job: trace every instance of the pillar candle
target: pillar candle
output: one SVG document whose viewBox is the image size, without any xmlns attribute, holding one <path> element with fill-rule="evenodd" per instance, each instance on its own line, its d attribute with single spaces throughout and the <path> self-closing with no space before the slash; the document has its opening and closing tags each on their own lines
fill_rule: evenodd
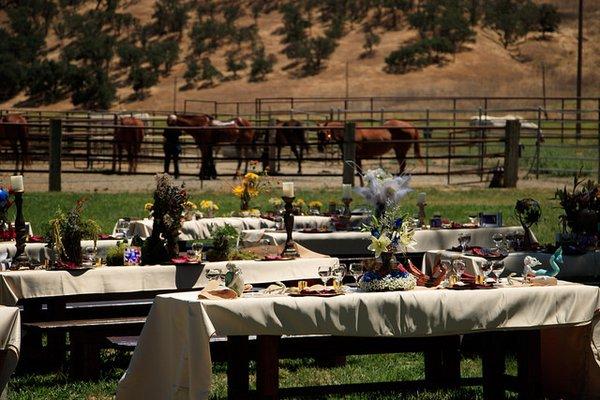
<svg viewBox="0 0 600 400">
<path fill-rule="evenodd" d="M 344 199 L 348 199 L 352 198 L 351 189 L 352 191 L 352 185 L 350 184 L 342 184 L 342 198 Z"/>
<path fill-rule="evenodd" d="M 23 192 L 24 190 L 23 177 L 22 175 L 17 175 L 15 176 L 11 176 L 10 179 L 12 188 L 14 192 Z"/>
<path fill-rule="evenodd" d="M 283 182 L 283 196 L 286 197 L 294 197 L 294 183 L 292 182 Z"/>
<path fill-rule="evenodd" d="M 420 204 L 425 204 L 426 202 L 426 193 L 424 192 L 422 192 L 418 194 L 418 198 L 417 203 Z"/>
</svg>

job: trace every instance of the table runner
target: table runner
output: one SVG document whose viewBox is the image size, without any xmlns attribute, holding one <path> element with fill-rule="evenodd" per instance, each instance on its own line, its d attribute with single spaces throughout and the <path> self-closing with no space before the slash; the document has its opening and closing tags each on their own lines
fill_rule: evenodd
<svg viewBox="0 0 600 400">
<path fill-rule="evenodd" d="M 339 231 L 330 233 L 311 233 L 293 232 L 294 241 L 318 253 L 332 255 L 361 256 L 370 254 L 366 247 L 370 244 L 370 233 L 366 232 Z M 436 249 L 447 249 L 458 245 L 458 236 L 463 233 L 471 234 L 471 246 L 493 247 L 491 236 L 496 233 L 523 232 L 522 227 L 502 227 L 497 228 L 456 229 L 440 229 L 416 230 L 414 237 L 417 243 L 409 248 L 409 252 L 423 252 Z M 285 242 L 286 236 L 284 232 L 276 232 L 267 230 L 263 232 L 259 231 L 243 230 L 242 235 L 242 241 L 247 244 L 259 237 L 267 239 L 272 243 L 280 244 Z M 244 241 L 244 237 L 249 238 Z"/>
<path fill-rule="evenodd" d="M 8 307 L 0 306 L 0 349 L 4 353 L 0 362 L 0 392 L 2 394 L 11 376 L 16 367 L 19 358 L 21 337 L 20 312 L 18 307 Z"/>
<path fill-rule="evenodd" d="M 573 278 L 591 280 L 600 279 L 600 252 L 596 251 L 592 251 L 581 255 L 563 255 L 564 262 L 557 277 L 564 280 L 568 280 Z M 441 250 L 427 251 L 423 259 L 422 271 L 429 273 L 431 268 L 439 258 L 452 259 L 460 257 L 464 260 L 467 267 L 467 272 L 473 274 L 479 274 L 481 263 L 486 260 L 481 257 L 461 254 L 456 252 Z M 514 272 L 519 275 L 522 274 L 525 256 L 531 256 L 536 257 L 542 264 L 539 268 L 548 268 L 551 254 L 547 253 L 529 252 L 512 252 L 504 259 L 505 267 L 504 276 Z"/>
<path fill-rule="evenodd" d="M 29 270 L 0 272 L 0 305 L 15 305 L 19 300 L 37 298 L 89 294 L 128 293 L 132 292 L 169 290 L 180 290 L 201 288 L 207 283 L 206 272 L 207 268 L 224 268 L 227 262 L 210 262 L 203 267 L 197 266 L 176 266 L 172 265 L 131 267 L 102 267 L 84 271 L 63 271 Z M 241 268 L 245 281 L 252 284 L 269 282 L 318 278 L 318 267 L 323 265 L 332 266 L 340 262 L 334 258 L 299 258 L 294 260 L 278 261 L 263 261 L 241 260 L 233 262 Z"/>
<path fill-rule="evenodd" d="M 425 289 L 402 292 L 372 293 L 357 293 L 325 299 L 312 297 L 286 297 L 245 298 L 233 300 L 197 300 L 197 292 L 162 295 L 156 297 L 129 366 L 118 386 L 117 399 L 206 399 L 209 395 L 212 374 L 209 341 L 211 335 L 282 335 L 325 334 L 367 337 L 417 337 L 460 334 L 488 331 L 564 326 L 587 324 L 594 328 L 591 340 L 596 350 L 600 344 L 600 329 L 593 315 L 600 306 L 600 288 L 560 282 L 560 286 L 508 288 L 477 291 L 477 301 L 473 301 L 473 292 Z M 588 340 L 588 346 L 581 354 L 582 365 L 578 365 L 579 370 L 588 372 L 579 379 L 584 385 L 579 393 L 597 394 L 594 389 L 600 390 L 598 382 L 600 368 L 598 352 L 593 353 Z"/>
</svg>

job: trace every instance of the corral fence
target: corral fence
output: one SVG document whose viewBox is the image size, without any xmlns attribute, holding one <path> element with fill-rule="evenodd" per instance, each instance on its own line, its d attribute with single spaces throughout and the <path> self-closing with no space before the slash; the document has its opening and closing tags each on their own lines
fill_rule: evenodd
<svg viewBox="0 0 600 400">
<path fill-rule="evenodd" d="M 496 167 L 504 167 L 507 177 L 515 156 L 522 173 L 539 178 L 542 174 L 569 175 L 580 171 L 597 177 L 600 173 L 600 98 L 585 98 L 578 122 L 574 98 L 546 98 L 546 106 L 542 108 L 543 98 L 372 98 L 312 98 L 258 99 L 253 102 L 234 102 L 186 101 L 185 113 L 208 113 L 223 119 L 239 116 L 249 119 L 257 133 L 257 153 L 245 147 L 239 157 L 232 143 L 221 143 L 219 154 L 214 158 L 220 175 L 234 175 L 236 161 L 241 157 L 243 161 L 259 160 L 273 172 L 277 171 L 275 137 L 286 129 L 276 125 L 276 120 L 297 119 L 304 125 L 310 152 L 304 156 L 302 176 L 340 176 L 351 162 L 341 162 L 342 148 L 345 160 L 351 160 L 348 146 L 353 142 L 348 135 L 340 145 L 331 145 L 323 155 L 316 151 L 316 134 L 323 122 L 331 119 L 345 122 L 345 127 L 380 129 L 384 121 L 395 118 L 410 122 L 419 130 L 422 160 L 416 160 L 412 148 L 407 155 L 409 170 L 413 175 L 442 175 L 449 184 L 488 181 Z M 140 155 L 138 174 L 153 174 L 161 171 L 164 158 L 162 135 L 170 112 L 132 111 L 125 113 L 53 112 L 18 110 L 5 110 L 0 113 L 18 112 L 28 119 L 33 163 L 27 171 L 47 172 L 52 164 L 52 155 L 60 157 L 60 173 L 113 173 L 114 132 L 120 115 L 136 116 L 145 122 L 145 136 Z M 197 175 L 201 165 L 201 155 L 191 136 L 185 133 L 182 138 L 182 175 Z M 394 173 L 398 167 L 393 152 L 364 161 L 363 169 L 381 165 Z M 492 121 L 487 117 L 501 117 L 508 114 L 520 116 L 518 142 L 509 140 L 511 123 Z M 281 159 L 282 167 L 278 174 L 296 176 L 296 158 L 285 147 Z M 0 169 L 5 172 L 14 170 L 14 155 L 11 148 L 3 144 L 0 148 Z M 56 141 L 51 152 L 51 131 L 60 133 L 60 147 Z M 124 156 L 123 171 L 127 172 L 127 162 Z M 184 133 L 192 128 L 180 128 Z"/>
</svg>

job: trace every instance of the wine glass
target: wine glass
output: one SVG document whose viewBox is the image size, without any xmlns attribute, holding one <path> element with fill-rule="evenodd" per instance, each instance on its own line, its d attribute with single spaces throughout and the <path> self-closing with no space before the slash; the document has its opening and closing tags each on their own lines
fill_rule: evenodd
<svg viewBox="0 0 600 400">
<path fill-rule="evenodd" d="M 493 262 L 489 260 L 486 260 L 482 262 L 480 269 L 483 274 L 487 280 L 492 271 Z"/>
<path fill-rule="evenodd" d="M 357 287 L 358 285 L 359 279 L 360 277 L 363 273 L 363 267 L 361 263 L 351 263 L 349 266 L 349 271 L 352 275 L 356 282 Z"/>
<path fill-rule="evenodd" d="M 93 267 L 95 264 L 96 255 L 96 251 L 95 247 L 91 246 L 87 246 L 84 250 L 85 253 L 84 256 L 83 264 L 87 267 Z"/>
<path fill-rule="evenodd" d="M 496 249 L 500 250 L 503 243 L 504 237 L 505 236 L 501 233 L 494 233 L 491 238 L 494 243 Z"/>
<path fill-rule="evenodd" d="M 452 264 L 454 272 L 458 278 L 459 282 L 460 281 L 463 274 L 466 270 L 466 265 L 464 261 L 462 259 L 458 258 L 458 259 L 453 260 Z"/>
<path fill-rule="evenodd" d="M 330 266 L 320 266 L 318 269 L 318 274 L 322 281 L 323 281 L 323 285 L 326 286 L 327 282 L 330 278 L 332 273 L 331 268 Z"/>
<path fill-rule="evenodd" d="M 200 261 L 202 260 L 202 256 L 203 244 L 200 242 L 193 242 L 191 246 L 191 252 L 192 258 L 196 261 Z"/>
<path fill-rule="evenodd" d="M 334 267 L 332 271 L 332 276 L 333 274 L 335 284 L 341 286 L 343 279 L 346 274 L 347 269 L 345 264 L 341 263 Z"/>
<path fill-rule="evenodd" d="M 496 278 L 496 282 L 500 283 L 500 277 L 503 272 L 505 268 L 505 266 L 504 261 L 493 261 L 492 266 L 492 271 L 494 274 Z"/>
<path fill-rule="evenodd" d="M 471 238 L 471 235 L 467 233 L 461 233 L 458 237 L 459 244 L 461 248 L 462 253 L 464 253 L 467 251 L 467 247 L 470 242 Z"/>
</svg>

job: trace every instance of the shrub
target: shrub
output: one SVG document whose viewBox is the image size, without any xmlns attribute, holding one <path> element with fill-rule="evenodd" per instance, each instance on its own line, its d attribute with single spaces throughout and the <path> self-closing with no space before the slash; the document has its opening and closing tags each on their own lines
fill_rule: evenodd
<svg viewBox="0 0 600 400">
<path fill-rule="evenodd" d="M 561 18 L 555 5 L 544 3 L 539 6 L 538 14 L 539 20 L 539 25 L 538 29 L 542 34 L 545 38 L 546 33 L 556 32 L 557 31 L 561 21 Z"/>
<path fill-rule="evenodd" d="M 99 66 L 94 65 L 83 67 L 73 67 L 68 75 L 68 80 L 70 84 L 70 89 L 72 92 L 71 99 L 74 105 L 80 105 L 88 109 L 99 109 L 104 110 L 108 109 L 115 98 L 116 94 L 116 89 L 107 72 Z"/>
<path fill-rule="evenodd" d="M 250 74 L 248 78 L 248 82 L 253 82 L 264 81 L 269 73 L 273 71 L 273 67 L 276 62 L 276 58 L 274 54 L 269 54 L 268 57 L 265 53 L 265 50 L 263 46 L 258 46 L 254 51 L 252 56 L 252 60 Z"/>
</svg>

